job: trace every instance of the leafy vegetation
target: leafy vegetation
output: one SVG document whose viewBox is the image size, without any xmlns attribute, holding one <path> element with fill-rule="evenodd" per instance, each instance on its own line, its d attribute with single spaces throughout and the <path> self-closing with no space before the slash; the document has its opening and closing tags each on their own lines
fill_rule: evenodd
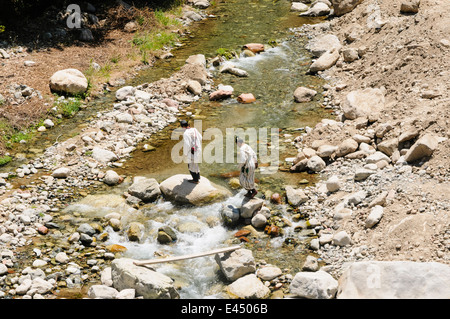
<svg viewBox="0 0 450 319">
<path fill-rule="evenodd" d="M 81 103 L 82 103 L 82 99 L 78 97 L 73 97 L 65 98 L 61 97 L 56 100 L 56 101 L 54 105 L 54 108 L 58 115 L 59 114 L 60 114 L 64 117 L 69 118 L 75 115 L 80 109 Z"/>
<path fill-rule="evenodd" d="M 7 156 L 0 156 L 0 166 L 6 165 L 8 163 L 13 159 L 11 157 L 6 155 Z"/>
<path fill-rule="evenodd" d="M 216 50 L 216 54 L 225 58 L 226 59 L 232 59 L 234 57 L 234 53 L 233 50 L 228 49 L 224 48 L 220 48 Z"/>
<path fill-rule="evenodd" d="M 179 40 L 179 36 L 176 32 L 181 25 L 181 23 L 176 17 L 182 14 L 178 7 L 167 11 L 157 10 L 149 15 L 148 13 L 144 15 L 139 15 L 137 21 L 140 26 L 148 26 L 141 28 L 142 30 L 136 33 L 132 40 L 132 44 L 139 49 L 141 56 L 141 60 L 144 64 L 148 64 L 149 56 L 165 48 L 169 48 L 175 45 Z M 154 24 L 153 28 L 148 27 L 149 24 Z"/>
</svg>

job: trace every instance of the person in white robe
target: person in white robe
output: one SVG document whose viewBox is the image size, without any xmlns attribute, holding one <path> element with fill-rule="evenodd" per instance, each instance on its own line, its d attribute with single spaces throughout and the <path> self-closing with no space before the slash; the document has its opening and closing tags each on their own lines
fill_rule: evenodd
<svg viewBox="0 0 450 319">
<path fill-rule="evenodd" d="M 188 169 L 193 179 L 188 181 L 194 183 L 199 183 L 200 177 L 200 170 L 199 163 L 201 162 L 202 154 L 201 156 L 202 148 L 202 137 L 199 131 L 195 128 L 190 127 L 187 121 L 183 120 L 180 124 L 183 129 L 185 130 L 183 134 L 183 154 L 188 164 Z"/>
<path fill-rule="evenodd" d="M 239 137 L 235 139 L 240 151 L 239 162 L 240 175 L 239 178 L 240 184 L 243 188 L 247 190 L 247 194 L 245 194 L 246 197 L 253 198 L 257 193 L 255 186 L 255 171 L 258 167 L 257 156 L 254 150 Z"/>
</svg>

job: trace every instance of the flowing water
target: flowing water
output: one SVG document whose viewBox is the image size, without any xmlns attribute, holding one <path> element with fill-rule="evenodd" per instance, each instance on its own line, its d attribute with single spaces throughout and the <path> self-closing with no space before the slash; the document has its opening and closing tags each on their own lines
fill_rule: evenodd
<svg viewBox="0 0 450 319">
<path fill-rule="evenodd" d="M 320 100 L 299 104 L 294 102 L 293 93 L 298 86 L 309 86 L 320 92 L 324 81 L 317 77 L 305 75 L 311 57 L 304 48 L 305 40 L 293 36 L 288 29 L 317 21 L 299 17 L 297 13 L 289 12 L 291 1 L 255 0 L 236 0 L 232 1 L 218 1 L 210 13 L 215 16 L 197 24 L 190 37 L 183 42 L 183 46 L 173 51 L 174 59 L 160 61 L 152 68 L 144 71 L 129 84 L 136 85 L 167 77 L 185 63 L 187 56 L 203 53 L 207 58 L 215 56 L 217 48 L 225 48 L 239 51 L 244 44 L 254 42 L 266 44 L 266 51 L 253 57 L 235 59 L 229 62 L 249 73 L 248 77 L 240 78 L 227 74 L 219 74 L 213 67 L 210 71 L 216 75 L 215 84 L 232 85 L 235 97 L 242 93 L 253 93 L 257 101 L 251 104 L 240 104 L 234 98 L 221 102 L 211 102 L 205 96 L 187 108 L 194 116 L 182 116 L 192 122 L 200 119 L 202 131 L 212 127 L 225 134 L 226 128 L 275 128 L 280 137 L 278 169 L 271 174 L 264 174 L 269 168 L 264 164 L 257 176 L 261 196 L 265 190 L 282 193 L 284 184 L 299 186 L 299 181 L 306 178 L 314 183 L 314 176 L 306 174 L 293 174 L 283 170 L 284 158 L 295 156 L 296 150 L 289 141 L 302 132 L 302 127 L 315 125 L 320 119 L 328 116 L 329 112 L 320 106 Z M 145 225 L 146 235 L 140 243 L 130 242 L 124 233 L 108 228 L 109 238 L 105 244 L 120 244 L 128 249 L 122 256 L 137 259 L 149 259 L 166 256 L 176 256 L 202 252 L 236 243 L 233 234 L 236 230 L 223 227 L 220 221 L 220 209 L 223 204 L 241 205 L 244 190 L 233 190 L 233 195 L 224 202 L 201 207 L 179 207 L 163 200 L 135 209 L 126 204 L 122 195 L 132 181 L 128 178 L 121 185 L 93 193 L 67 207 L 63 213 L 75 213 L 83 218 L 92 219 L 102 217 L 110 212 L 119 212 L 125 224 L 135 220 Z M 175 279 L 182 298 L 221 298 L 224 283 L 213 256 L 171 263 L 155 265 L 155 269 Z M 116 172 L 129 176 L 144 176 L 156 178 L 160 182 L 173 174 L 188 173 L 186 163 L 175 164 L 171 158 L 171 149 L 180 141 L 169 138 L 178 125 L 174 124 L 154 135 L 147 143 L 157 147 L 153 152 L 143 152 L 138 148 L 130 159 Z M 294 231 L 296 224 L 291 217 L 294 210 L 286 205 L 273 205 L 272 210 L 280 216 L 289 219 L 290 223 L 282 236 L 271 238 L 259 231 L 261 238 L 245 244 L 258 259 L 263 259 L 283 269 L 288 268 L 292 274 L 301 269 L 302 261 L 306 254 L 301 245 L 285 245 L 288 238 L 302 239 Z M 229 178 L 236 169 L 236 163 L 201 163 L 201 174 L 214 182 L 228 187 Z M 177 243 L 162 245 L 155 239 L 160 226 L 171 226 L 178 236 Z M 79 123 L 63 129 L 61 139 L 79 130 Z M 112 103 L 112 97 L 108 96 L 96 102 L 94 107 L 101 108 Z M 271 144 L 274 136 L 269 133 L 268 138 L 257 141 L 258 146 Z M 272 48 L 266 43 L 274 41 L 278 44 Z M 211 141 L 205 140 L 204 147 Z"/>
</svg>

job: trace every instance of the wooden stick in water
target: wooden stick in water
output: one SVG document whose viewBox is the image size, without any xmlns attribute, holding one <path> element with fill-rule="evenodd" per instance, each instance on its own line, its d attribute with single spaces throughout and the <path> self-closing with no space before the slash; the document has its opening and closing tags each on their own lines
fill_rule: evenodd
<svg viewBox="0 0 450 319">
<path fill-rule="evenodd" d="M 170 262 L 183 260 L 196 258 L 221 253 L 230 252 L 241 248 L 241 246 L 237 245 L 238 246 L 234 246 L 223 248 L 217 249 L 201 253 L 181 256 L 165 258 L 148 260 L 140 261 L 135 261 L 134 264 L 138 266 L 160 263 Z"/>
</svg>

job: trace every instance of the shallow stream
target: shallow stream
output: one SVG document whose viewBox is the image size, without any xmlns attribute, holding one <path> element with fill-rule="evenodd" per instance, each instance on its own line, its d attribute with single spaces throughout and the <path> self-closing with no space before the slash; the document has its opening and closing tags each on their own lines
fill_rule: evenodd
<svg viewBox="0 0 450 319">
<path fill-rule="evenodd" d="M 321 78 L 305 74 L 310 62 L 310 55 L 304 47 L 306 40 L 291 35 L 289 28 L 320 21 L 301 17 L 289 10 L 292 2 L 284 0 L 236 0 L 232 1 L 217 1 L 209 13 L 214 16 L 195 25 L 189 38 L 184 41 L 182 46 L 172 51 L 173 59 L 159 61 L 155 66 L 144 71 L 128 84 L 135 85 L 152 82 L 175 72 L 190 55 L 203 54 L 208 58 L 215 56 L 218 49 L 223 48 L 239 51 L 244 44 L 253 42 L 266 44 L 266 51 L 253 57 L 244 57 L 230 61 L 237 67 L 248 72 L 249 77 L 238 77 L 228 74 L 219 74 L 217 69 L 211 67 L 210 72 L 215 75 L 215 84 L 231 85 L 234 89 L 234 96 L 244 93 L 252 93 L 256 98 L 256 102 L 251 104 L 240 104 L 235 98 L 220 102 L 210 102 L 206 95 L 186 109 L 195 116 L 185 115 L 181 118 L 201 121 L 202 132 L 212 127 L 225 134 L 227 128 L 251 128 L 269 130 L 268 138 L 258 137 L 257 145 L 275 147 L 274 135 L 279 136 L 279 147 L 269 149 L 269 153 L 279 151 L 278 161 L 272 174 L 265 174 L 269 168 L 263 164 L 257 177 L 260 198 L 267 191 L 283 193 L 284 185 L 302 186 L 300 181 L 314 182 L 314 176 L 305 173 L 293 174 L 284 169 L 286 158 L 295 156 L 296 151 L 291 141 L 307 126 L 313 126 L 321 119 L 329 116 L 330 112 L 322 107 L 319 98 L 309 103 L 294 103 L 293 92 L 298 86 L 308 86 L 321 93 L 324 82 Z M 119 244 L 128 248 L 123 257 L 142 259 L 191 254 L 227 246 L 240 241 L 233 236 L 237 229 L 227 229 L 220 222 L 220 209 L 224 203 L 218 203 L 202 207 L 178 207 L 162 200 L 135 210 L 126 204 L 122 195 L 130 184 L 133 176 L 143 176 L 152 177 L 161 182 L 166 178 L 175 174 L 188 174 L 186 163 L 175 164 L 171 158 L 171 150 L 179 140 L 171 140 L 170 136 L 177 127 L 175 123 L 141 144 L 150 144 L 155 147 L 155 151 L 145 152 L 139 147 L 117 172 L 129 177 L 120 186 L 101 190 L 69 205 L 62 213 L 75 213 L 87 219 L 99 218 L 110 212 L 120 212 L 124 222 L 138 221 L 145 226 L 146 235 L 140 243 L 130 242 L 124 233 L 108 229 L 110 239 L 104 244 Z M 259 230 L 257 238 L 241 245 L 253 250 L 255 257 L 294 273 L 300 270 L 307 253 L 295 229 L 296 222 L 292 220 L 293 213 L 297 212 L 287 205 L 272 205 L 272 210 L 289 221 L 283 236 L 271 238 Z M 155 269 L 175 279 L 182 298 L 221 298 L 224 283 L 213 256 L 179 262 L 155 265 Z M 201 174 L 217 184 L 229 187 L 230 178 L 237 169 L 236 163 L 201 163 Z M 175 230 L 178 238 L 176 243 L 168 245 L 159 244 L 156 239 L 157 229 L 162 226 L 170 226 Z M 58 137 L 62 140 L 79 131 L 83 124 L 81 119 L 62 129 Z M 225 203 L 239 205 L 242 201 L 244 191 L 232 188 L 233 194 Z M 93 102 L 92 110 L 102 109 L 113 102 L 112 95 Z M 57 132 L 51 132 L 47 142 L 51 144 Z M 293 237 L 296 245 L 285 244 Z M 270 129 L 275 129 L 276 134 L 270 134 Z M 204 139 L 204 148 L 210 141 Z M 268 42 L 275 44 L 272 48 Z"/>
</svg>

